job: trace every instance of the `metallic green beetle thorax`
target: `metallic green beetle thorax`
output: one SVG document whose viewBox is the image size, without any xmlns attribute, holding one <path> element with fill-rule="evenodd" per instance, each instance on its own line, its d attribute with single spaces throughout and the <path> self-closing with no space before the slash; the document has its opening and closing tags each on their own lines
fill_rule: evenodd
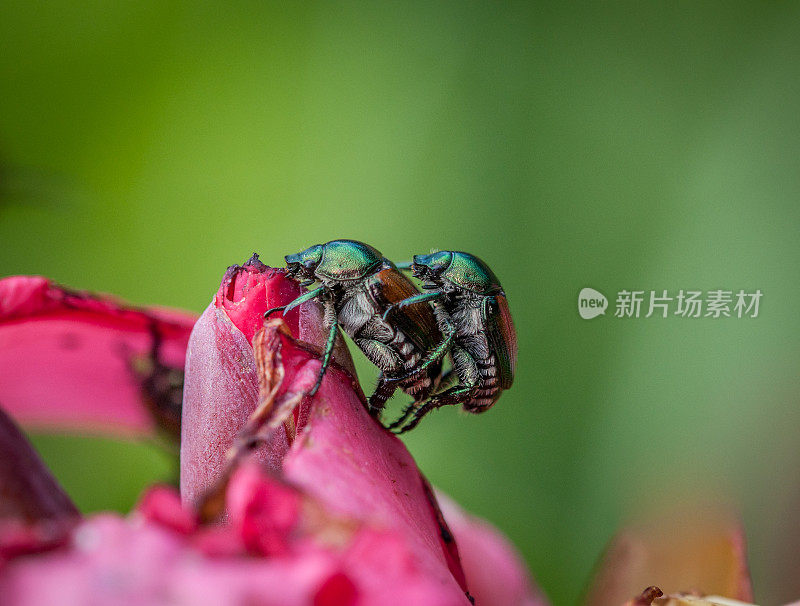
<svg viewBox="0 0 800 606">
<path fill-rule="evenodd" d="M 367 244 L 352 240 L 335 240 L 323 245 L 322 259 L 316 270 L 317 276 L 336 280 L 355 280 L 363 278 L 379 267 L 383 261 L 383 257 L 381 253 Z"/>
<path fill-rule="evenodd" d="M 498 279 L 492 271 L 482 260 L 468 253 L 460 252 L 453 252 L 451 264 L 442 276 L 455 285 L 480 294 L 492 294 L 503 291 Z"/>
</svg>

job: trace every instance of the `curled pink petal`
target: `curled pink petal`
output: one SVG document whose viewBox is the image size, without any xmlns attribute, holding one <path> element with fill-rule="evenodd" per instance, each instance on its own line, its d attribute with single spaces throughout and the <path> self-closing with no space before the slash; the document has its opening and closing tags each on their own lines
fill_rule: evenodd
<svg viewBox="0 0 800 606">
<path fill-rule="evenodd" d="M 479 606 L 546 606 L 549 602 L 534 586 L 523 560 L 512 544 L 495 528 L 488 523 L 465 512 L 450 499 L 438 494 L 438 498 L 445 516 L 459 546 L 459 552 L 469 588 Z"/>
<path fill-rule="evenodd" d="M 297 282 L 288 278 L 283 270 L 270 267 L 261 262 L 256 253 L 241 266 L 237 265 L 230 266 L 227 270 L 212 303 L 214 307 L 221 311 L 246 338 L 251 345 L 255 334 L 264 325 L 264 314 L 267 310 L 288 304 L 304 292 Z M 293 336 L 299 340 L 321 348 L 326 341 L 327 335 L 322 327 L 322 308 L 316 301 L 309 301 L 281 316 L 288 326 Z M 337 338 L 333 359 L 355 377 L 355 370 L 346 346 L 341 338 Z"/>
<path fill-rule="evenodd" d="M 263 315 L 270 308 L 286 304 L 301 294 L 302 290 L 296 282 L 287 278 L 283 271 L 266 266 L 259 259 L 255 253 L 250 259 L 241 266 L 235 265 L 229 267 L 215 296 L 213 303 L 216 308 L 222 310 L 231 321 L 244 335 L 251 344 L 255 333 L 263 323 Z M 299 310 L 292 310 L 283 317 L 294 334 L 298 334 Z"/>
<path fill-rule="evenodd" d="M 178 312 L 127 306 L 109 297 L 68 290 L 40 277 L 17 276 L 0 280 L 0 405 L 22 424 L 33 428 L 108 432 L 125 435 L 151 433 L 157 427 L 178 435 L 180 393 L 186 346 L 195 316 Z"/>
</svg>

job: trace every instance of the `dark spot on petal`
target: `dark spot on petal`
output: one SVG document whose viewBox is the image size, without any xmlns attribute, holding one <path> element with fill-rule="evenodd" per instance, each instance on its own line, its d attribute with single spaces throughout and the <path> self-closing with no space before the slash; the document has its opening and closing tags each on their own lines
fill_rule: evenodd
<svg viewBox="0 0 800 606">
<path fill-rule="evenodd" d="M 60 334 L 59 337 L 58 344 L 60 348 L 67 350 L 78 350 L 81 346 L 81 339 L 77 334 L 69 332 Z"/>
<path fill-rule="evenodd" d="M 166 436 L 177 443 L 180 439 L 184 377 L 184 368 L 167 365 L 161 358 L 162 337 L 154 320 L 150 325 L 151 339 L 150 351 L 142 356 L 132 356 L 129 361 L 129 366 L 139 384 L 143 402 L 158 428 L 164 432 Z"/>
</svg>

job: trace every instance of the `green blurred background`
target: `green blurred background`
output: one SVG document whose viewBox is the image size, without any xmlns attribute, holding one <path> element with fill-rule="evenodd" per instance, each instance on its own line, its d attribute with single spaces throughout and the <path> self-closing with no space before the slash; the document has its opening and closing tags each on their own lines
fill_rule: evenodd
<svg viewBox="0 0 800 606">
<path fill-rule="evenodd" d="M 492 411 L 478 418 L 447 410 L 433 414 L 405 440 L 427 475 L 469 509 L 491 520 L 512 538 L 555 605 L 576 601 L 604 544 L 629 516 L 663 504 L 718 500 L 738 507 L 747 528 L 757 599 L 769 603 L 800 596 L 796 546 L 800 541 L 798 274 L 800 223 L 800 8 L 794 3 L 630 3 L 575 6 L 565 3 L 306 3 L 302 4 L 133 2 L 6 2 L 0 10 L 0 274 L 38 273 L 72 286 L 115 293 L 134 302 L 204 309 L 226 266 L 259 252 L 268 264 L 317 242 L 348 236 L 369 242 L 397 261 L 434 247 L 470 250 L 487 260 L 505 284 L 521 341 L 517 381 Z M 170 475 L 169 459 L 153 445 L 39 436 L 36 445 L 83 509 L 128 509 L 145 483 Z M 758 319 L 580 319 L 576 293 L 591 285 L 612 298 L 620 289 L 761 289 L 764 294 Z M 368 386 L 375 373 L 360 357 L 361 380 Z"/>
</svg>

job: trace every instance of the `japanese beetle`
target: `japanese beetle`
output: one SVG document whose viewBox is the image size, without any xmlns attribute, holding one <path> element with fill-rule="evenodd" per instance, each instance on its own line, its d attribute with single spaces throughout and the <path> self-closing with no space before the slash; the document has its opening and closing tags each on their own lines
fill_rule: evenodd
<svg viewBox="0 0 800 606">
<path fill-rule="evenodd" d="M 390 428 L 401 433 L 414 428 L 425 414 L 441 406 L 462 404 L 465 410 L 472 413 L 480 413 L 491 407 L 505 390 L 513 385 L 517 354 L 517 337 L 505 294 L 496 276 L 484 262 L 474 255 L 457 251 L 441 251 L 413 257 L 413 263 L 399 266 L 412 271 L 414 276 L 421 281 L 424 292 L 392 305 L 384 315 L 388 317 L 412 307 L 426 307 L 420 303 L 433 302 L 433 310 L 444 339 L 428 353 L 425 360 L 414 372 L 427 372 L 426 364 L 436 365 L 449 352 L 454 368 L 442 377 L 442 385 L 458 378 L 458 384 L 435 394 L 425 404 L 413 403 Z"/>
<path fill-rule="evenodd" d="M 301 281 L 302 286 L 319 285 L 285 306 L 267 311 L 265 316 L 279 309 L 286 311 L 306 301 L 318 298 L 324 307 L 324 324 L 329 332 L 318 378 L 309 395 L 316 393 L 330 361 L 338 325 L 348 334 L 369 360 L 381 370 L 378 386 L 368 401 L 370 413 L 377 417 L 397 386 L 412 396 L 417 403 L 427 399 L 437 387 L 441 373 L 441 361 L 431 362 L 420 372 L 409 374 L 412 369 L 418 369 L 426 352 L 433 348 L 442 338 L 432 311 L 429 306 L 418 306 L 395 313 L 390 323 L 384 318 L 386 311 L 394 304 L 420 294 L 415 285 L 375 248 L 355 240 L 335 240 L 324 244 L 313 245 L 300 253 L 286 255 L 287 275 Z"/>
</svg>

